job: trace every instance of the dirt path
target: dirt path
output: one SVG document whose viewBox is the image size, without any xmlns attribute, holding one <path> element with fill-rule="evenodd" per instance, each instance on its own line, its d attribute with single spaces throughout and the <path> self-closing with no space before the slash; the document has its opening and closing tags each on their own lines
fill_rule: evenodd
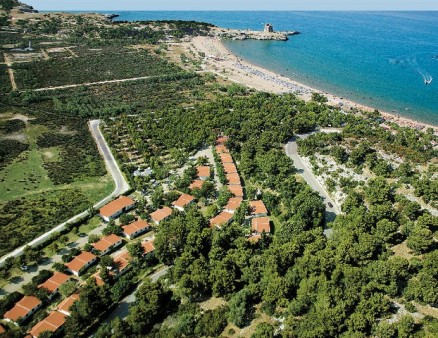
<svg viewBox="0 0 438 338">
<path fill-rule="evenodd" d="M 5 63 L 8 67 L 8 71 L 11 84 L 12 90 L 15 91 L 18 89 L 15 81 L 15 78 L 12 66 L 13 62 L 12 61 L 7 53 L 4 53 L 4 57 Z"/>
<path fill-rule="evenodd" d="M 149 79 L 162 77 L 164 75 L 159 75 L 155 76 L 148 76 L 131 78 L 123 79 L 108 80 L 104 81 L 92 82 L 77 84 L 66 85 L 60 86 L 49 87 L 34 89 L 33 91 L 37 92 L 42 91 L 46 91 L 63 89 L 80 87 L 85 86 L 90 86 L 106 84 L 127 82 L 144 80 Z M 178 75 L 181 73 L 176 73 L 178 74 L 174 74 L 174 75 Z"/>
<path fill-rule="evenodd" d="M 65 50 L 70 53 L 73 57 L 78 58 L 79 56 L 71 49 L 74 47 L 65 47 Z"/>
<path fill-rule="evenodd" d="M 49 55 L 45 49 L 41 49 L 41 53 L 43 57 L 44 60 L 49 60 L 50 58 L 50 56 Z"/>
</svg>

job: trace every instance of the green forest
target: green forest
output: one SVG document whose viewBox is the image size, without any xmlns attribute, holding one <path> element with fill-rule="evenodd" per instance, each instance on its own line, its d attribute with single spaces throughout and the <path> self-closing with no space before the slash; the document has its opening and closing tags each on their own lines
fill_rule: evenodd
<svg viewBox="0 0 438 338">
<path fill-rule="evenodd" d="M 159 227 L 156 239 L 157 259 L 172 267 L 170 275 L 157 291 L 157 285 L 145 285 L 138 292 L 141 298 L 131 309 L 126 323 L 118 321 L 100 328 L 98 337 L 104 337 L 111 329 L 115 337 L 130 335 L 156 337 L 233 335 L 225 330 L 230 324 L 242 328 L 261 315 L 284 319 L 284 328 L 278 335 L 286 337 L 367 337 L 431 337 L 437 334 L 437 320 L 427 316 L 420 321 L 407 314 L 394 321 L 388 320 L 397 314 L 396 302 L 414 314 L 418 311 L 416 306 L 437 305 L 436 245 L 433 239 L 438 228 L 438 219 L 428 212 L 410 204 L 397 193 L 390 175 L 379 176 L 363 185 L 351 188 L 343 207 L 344 214 L 328 225 L 334 232 L 329 239 L 322 234 L 325 210 L 320 197 L 295 179 L 293 165 L 282 150 L 282 145 L 296 133 L 308 132 L 319 126 L 343 126 L 343 134 L 317 134 L 300 145 L 303 152 L 331 152 L 325 147 L 342 144 L 343 137 L 350 139 L 372 138 L 374 146 L 380 146 L 396 154 L 406 154 L 404 161 L 412 166 L 429 162 L 437 155 L 428 145 L 435 136 L 415 131 L 417 137 L 403 144 L 407 151 L 402 152 L 397 144 L 386 142 L 384 130 L 371 119 L 342 114 L 337 110 L 315 102 L 305 103 L 292 95 L 279 96 L 265 93 L 246 93 L 243 97 L 224 95 L 213 102 L 199 104 L 194 108 L 141 114 L 137 118 L 124 116 L 107 122 L 115 145 L 126 129 L 147 163 L 152 163 L 163 153 L 175 147 L 190 151 L 213 142 L 219 130 L 230 136 L 229 145 L 248 190 L 261 188 L 261 196 L 275 220 L 275 235 L 253 244 L 245 240 L 243 224 L 236 222 L 220 231 L 211 231 L 204 216 L 197 209 L 179 216 Z M 273 337 L 280 323 L 273 322 L 258 327 L 253 337 Z M 204 312 L 199 304 L 211 297 L 220 297 L 226 299 L 226 305 Z M 415 254 L 410 259 L 394 254 L 393 247 L 406 241 Z M 174 301 L 165 306 L 155 299 L 168 296 L 170 291 Z M 395 176 L 401 180 L 409 179 L 410 173 L 402 174 L 401 168 Z M 430 149 L 415 157 L 409 154 L 425 147 Z M 357 155 L 345 153 L 343 161 L 348 162 Z M 352 128 L 362 129 L 361 134 L 353 135 Z M 410 131 L 401 128 L 399 137 Z"/>
</svg>

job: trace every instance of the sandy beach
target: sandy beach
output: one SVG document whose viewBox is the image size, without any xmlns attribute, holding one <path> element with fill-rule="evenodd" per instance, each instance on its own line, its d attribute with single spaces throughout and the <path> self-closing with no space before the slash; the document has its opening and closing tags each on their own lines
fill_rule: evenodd
<svg viewBox="0 0 438 338">
<path fill-rule="evenodd" d="M 310 100 L 312 93 L 315 92 L 325 95 L 331 105 L 342 107 L 343 110 L 348 111 L 354 108 L 365 111 L 374 111 L 376 108 L 369 107 L 334 95 L 323 92 L 263 68 L 253 65 L 231 53 L 223 44 L 219 38 L 215 37 L 203 37 L 199 36 L 184 44 L 186 48 L 191 48 L 198 55 L 202 52 L 207 56 L 202 64 L 203 69 L 234 82 L 259 90 L 275 93 L 293 93 L 305 100 Z M 404 127 L 409 127 L 424 131 L 428 128 L 432 128 L 438 134 L 438 126 L 430 125 L 387 112 L 383 112 L 379 110 L 381 114 L 388 122 L 392 122 Z"/>
</svg>

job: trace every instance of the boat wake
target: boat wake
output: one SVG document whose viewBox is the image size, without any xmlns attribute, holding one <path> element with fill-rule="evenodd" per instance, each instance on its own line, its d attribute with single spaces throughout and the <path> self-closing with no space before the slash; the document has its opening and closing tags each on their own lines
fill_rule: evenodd
<svg viewBox="0 0 438 338">
<path fill-rule="evenodd" d="M 425 85 L 428 85 L 432 83 L 433 79 L 433 77 L 423 68 L 418 64 L 417 59 L 416 57 L 408 57 L 406 58 L 391 58 L 387 61 L 392 64 L 396 65 L 407 66 L 413 70 L 420 75 Z M 432 58 L 436 61 L 438 62 L 438 55 L 434 55 Z"/>
<path fill-rule="evenodd" d="M 419 74 L 423 77 L 424 84 L 427 85 L 431 84 L 433 80 L 433 78 L 430 74 L 426 73 L 425 74 L 423 73 L 419 70 L 418 69 Z"/>
</svg>

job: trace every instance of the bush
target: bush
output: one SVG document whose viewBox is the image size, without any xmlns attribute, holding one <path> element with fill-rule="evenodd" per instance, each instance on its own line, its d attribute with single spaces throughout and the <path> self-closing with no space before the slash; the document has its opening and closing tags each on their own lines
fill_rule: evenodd
<svg viewBox="0 0 438 338">
<path fill-rule="evenodd" d="M 214 310 L 210 310 L 205 312 L 198 321 L 195 330 L 195 335 L 200 336 L 204 336 L 217 337 L 222 333 L 225 328 L 227 324 L 227 319 L 226 321 L 228 309 L 225 307 L 221 307 Z"/>
<path fill-rule="evenodd" d="M 20 293 L 15 291 L 7 295 L 2 299 L 0 299 L 0 316 L 3 316 L 5 312 L 6 312 L 12 308 L 15 304 L 17 302 L 22 298 L 23 298 L 23 295 Z"/>
<path fill-rule="evenodd" d="M 274 328 L 271 324 L 265 323 L 259 323 L 256 327 L 255 331 L 251 336 L 251 338 L 273 338 L 274 336 Z"/>
<path fill-rule="evenodd" d="M 48 270 L 41 270 L 38 275 L 33 277 L 32 279 L 32 283 L 36 285 L 42 284 L 44 282 L 48 279 L 53 276 L 53 272 Z"/>
</svg>

